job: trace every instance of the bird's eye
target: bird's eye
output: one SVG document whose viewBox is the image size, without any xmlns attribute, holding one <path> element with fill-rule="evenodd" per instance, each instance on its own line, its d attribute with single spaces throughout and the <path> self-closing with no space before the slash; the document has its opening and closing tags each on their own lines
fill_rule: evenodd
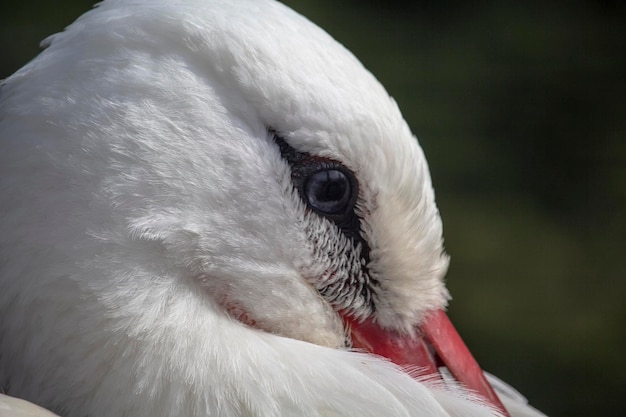
<svg viewBox="0 0 626 417">
<path fill-rule="evenodd" d="M 312 208 L 323 214 L 332 215 L 342 214 L 350 207 L 352 200 L 352 183 L 343 171 L 335 169 L 325 169 L 314 172 L 310 175 L 306 181 L 304 189 L 307 201 Z"/>
</svg>

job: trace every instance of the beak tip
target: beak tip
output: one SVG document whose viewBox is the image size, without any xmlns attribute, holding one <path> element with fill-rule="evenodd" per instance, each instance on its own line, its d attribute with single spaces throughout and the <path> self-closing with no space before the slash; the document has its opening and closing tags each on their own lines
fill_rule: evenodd
<svg viewBox="0 0 626 417">
<path fill-rule="evenodd" d="M 343 318 L 349 323 L 354 347 L 364 349 L 372 353 L 386 357 L 398 365 L 406 365 L 419 368 L 427 375 L 436 375 L 441 378 L 439 368 L 445 366 L 458 382 L 470 390 L 484 397 L 490 405 L 499 411 L 505 417 L 509 417 L 508 413 L 478 364 L 443 310 L 436 310 L 429 313 L 423 323 L 419 326 L 417 335 L 401 335 L 397 333 L 380 327 L 370 319 L 360 322 L 356 322 L 347 318 Z"/>
</svg>

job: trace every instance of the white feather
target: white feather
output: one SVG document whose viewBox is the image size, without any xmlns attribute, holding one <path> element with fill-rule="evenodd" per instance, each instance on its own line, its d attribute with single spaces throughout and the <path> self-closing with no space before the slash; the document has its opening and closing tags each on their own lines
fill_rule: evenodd
<svg viewBox="0 0 626 417">
<path fill-rule="evenodd" d="M 320 29 L 279 3 L 270 1 L 180 0 L 107 0 L 45 43 L 48 49 L 6 81 L 0 93 L 0 268 L 0 382 L 10 393 L 42 405 L 66 417 L 253 416 L 492 416 L 498 414 L 462 388 L 418 380 L 382 358 L 341 349 L 344 335 L 340 318 L 306 280 L 319 269 L 304 231 L 306 209 L 290 187 L 289 173 L 268 129 L 275 129 L 297 150 L 338 160 L 357 173 L 368 218 L 362 228 L 372 248 L 372 270 L 377 271 L 383 290 L 377 318 L 382 325 L 407 331 L 430 309 L 444 307 L 448 296 L 442 280 L 448 263 L 442 245 L 440 221 L 424 156 L 391 97 L 352 55 Z M 230 303 L 242 306 L 261 332 L 230 318 L 223 308 Z"/>
</svg>

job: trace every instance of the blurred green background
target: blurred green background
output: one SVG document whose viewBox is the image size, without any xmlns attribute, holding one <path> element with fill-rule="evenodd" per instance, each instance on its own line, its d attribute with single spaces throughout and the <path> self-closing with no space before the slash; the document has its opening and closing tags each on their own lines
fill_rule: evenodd
<svg viewBox="0 0 626 417">
<path fill-rule="evenodd" d="M 549 416 L 581 416 L 622 415 L 626 406 L 626 219 L 626 1 L 513 2 L 507 0 L 486 2 L 337 0 L 290 0 L 284 2 L 311 19 L 355 53 L 394 96 L 428 156 L 444 224 L 447 250 L 453 256 L 447 283 L 454 297 L 449 313 L 483 367 L 512 384 Z M 37 54 L 39 40 L 62 29 L 93 4 L 91 0 L 3 1 L 0 6 L 0 78 L 5 78 Z"/>
</svg>

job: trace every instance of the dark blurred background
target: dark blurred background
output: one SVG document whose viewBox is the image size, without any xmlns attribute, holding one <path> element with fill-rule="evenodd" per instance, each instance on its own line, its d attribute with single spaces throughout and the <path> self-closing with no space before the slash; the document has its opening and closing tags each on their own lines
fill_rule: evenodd
<svg viewBox="0 0 626 417">
<path fill-rule="evenodd" d="M 515 386 L 549 416 L 583 416 L 622 415 L 626 405 L 626 131 L 626 1 L 513 2 L 508 0 L 478 2 L 341 0 L 287 0 L 288 5 L 310 18 L 356 54 L 394 96 L 428 156 L 444 224 L 447 250 L 453 256 L 447 283 L 455 299 L 450 303 L 450 315 L 483 367 Z M 3 0 L 0 6 L 0 78 L 5 78 L 37 54 L 39 42 L 47 35 L 61 30 L 92 5 L 92 0 Z"/>
</svg>

